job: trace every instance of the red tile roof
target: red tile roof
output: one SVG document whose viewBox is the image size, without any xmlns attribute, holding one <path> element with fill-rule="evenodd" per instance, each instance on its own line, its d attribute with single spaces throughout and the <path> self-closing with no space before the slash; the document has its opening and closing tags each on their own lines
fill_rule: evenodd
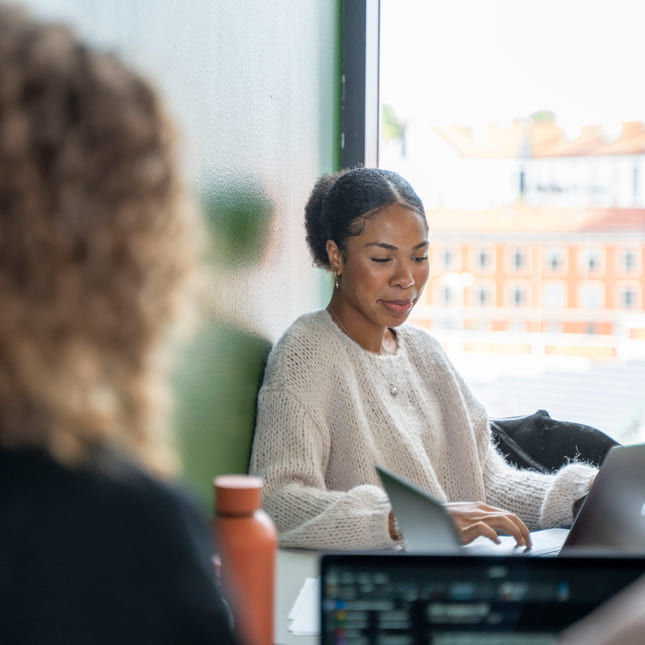
<svg viewBox="0 0 645 645">
<path fill-rule="evenodd" d="M 442 233 L 465 232 L 471 233 L 484 232 L 536 233 L 569 232 L 645 232 L 645 209 L 558 208 L 526 205 L 523 202 L 502 207 L 480 210 L 460 210 L 442 209 L 428 210 L 427 214 L 431 239 L 433 232 Z"/>
<path fill-rule="evenodd" d="M 517 121 L 505 128 L 490 123 L 485 137 L 476 137 L 470 128 L 458 126 L 436 126 L 435 131 L 465 158 L 524 158 L 605 155 L 624 155 L 645 154 L 645 125 L 641 122 L 624 122 L 619 137 L 611 139 L 600 125 L 587 125 L 582 128 L 579 135 L 573 140 L 566 138 L 564 130 L 553 121 L 533 121 L 528 123 Z"/>
<path fill-rule="evenodd" d="M 592 232 L 606 232 L 616 231 L 645 232 L 645 209 L 588 209 L 590 220 L 581 230 Z"/>
</svg>

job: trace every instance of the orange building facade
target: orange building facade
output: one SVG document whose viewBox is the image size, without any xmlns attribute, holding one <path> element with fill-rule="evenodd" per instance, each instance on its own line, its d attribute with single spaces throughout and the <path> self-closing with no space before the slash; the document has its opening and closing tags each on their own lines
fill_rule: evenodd
<svg viewBox="0 0 645 645">
<path fill-rule="evenodd" d="M 515 157 L 516 201 L 481 209 L 429 208 L 431 278 L 415 311 L 415 323 L 434 331 L 449 334 L 459 331 L 463 350 L 526 354 L 569 354 L 611 359 L 629 347 L 639 353 L 645 338 L 645 206 L 642 186 L 645 155 L 645 129 L 640 123 L 624 126 L 618 143 L 596 136 L 592 145 L 589 128 L 581 130 L 586 146 L 575 140 L 567 146 L 557 131 L 537 123 L 536 130 L 552 132 L 550 152 L 539 131 L 529 133 L 533 142 Z M 496 138 L 474 149 L 461 130 L 458 138 L 449 139 L 450 133 L 441 133 L 468 163 L 482 163 L 481 172 L 495 172 L 494 160 L 508 153 L 508 136 L 498 129 Z M 602 186 L 602 177 L 610 177 L 616 186 Z M 581 168 L 586 163 L 591 170 L 581 179 Z M 517 137 L 517 127 L 506 133 Z"/>
</svg>

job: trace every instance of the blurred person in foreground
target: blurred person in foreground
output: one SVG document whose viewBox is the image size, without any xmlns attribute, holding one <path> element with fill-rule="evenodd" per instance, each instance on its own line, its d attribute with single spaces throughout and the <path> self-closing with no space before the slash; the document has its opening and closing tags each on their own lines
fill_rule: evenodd
<svg viewBox="0 0 645 645">
<path fill-rule="evenodd" d="M 115 58 L 86 46 L 65 27 L 33 21 L 20 9 L 0 5 L 0 463 L 0 639 L 9 643 L 232 643 L 227 613 L 214 577 L 210 537 L 204 519 L 178 489 L 162 480 L 174 472 L 173 453 L 163 435 L 166 350 L 173 319 L 197 262 L 198 220 L 177 175 L 172 131 L 154 89 Z"/>
</svg>

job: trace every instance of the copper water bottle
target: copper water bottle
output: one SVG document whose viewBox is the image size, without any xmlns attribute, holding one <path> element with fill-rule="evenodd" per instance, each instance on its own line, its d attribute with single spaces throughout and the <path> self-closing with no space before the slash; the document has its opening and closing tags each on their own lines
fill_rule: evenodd
<svg viewBox="0 0 645 645">
<path fill-rule="evenodd" d="M 221 563 L 222 579 L 233 609 L 234 627 L 243 645 L 272 645 L 274 641 L 274 593 L 276 553 L 278 541 L 277 532 L 270 518 L 261 508 L 261 498 L 262 482 L 261 478 L 245 475 L 224 475 L 214 478 L 215 500 L 214 534 Z"/>
</svg>

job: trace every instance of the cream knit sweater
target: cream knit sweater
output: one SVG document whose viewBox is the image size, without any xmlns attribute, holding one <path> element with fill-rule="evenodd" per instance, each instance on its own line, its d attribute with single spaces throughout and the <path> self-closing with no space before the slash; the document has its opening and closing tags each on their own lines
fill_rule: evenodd
<svg viewBox="0 0 645 645">
<path fill-rule="evenodd" d="M 325 309 L 299 317 L 272 349 L 258 401 L 258 415 L 249 471 L 264 478 L 263 506 L 277 525 L 281 546 L 320 549 L 378 548 L 396 546 L 388 531 L 389 503 L 373 465 L 377 463 L 406 478 L 443 501 L 481 501 L 517 513 L 531 529 L 567 525 L 572 521 L 572 502 L 586 493 L 597 470 L 585 464 L 571 464 L 552 475 L 517 469 L 506 463 L 492 442 L 486 412 L 456 372 L 436 340 L 422 330 L 406 325 L 396 328 L 398 347 L 396 355 L 380 355 L 364 350 L 337 327 Z M 391 386 L 398 388 L 398 395 L 391 394 Z"/>
</svg>

